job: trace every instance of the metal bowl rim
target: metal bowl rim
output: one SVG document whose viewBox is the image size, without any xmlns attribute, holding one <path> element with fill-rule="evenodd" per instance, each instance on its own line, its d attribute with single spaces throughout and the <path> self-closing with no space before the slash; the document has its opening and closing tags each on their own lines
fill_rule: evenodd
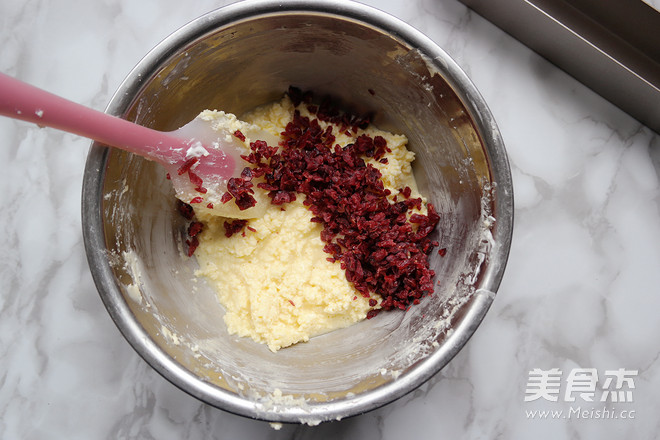
<svg viewBox="0 0 660 440">
<path fill-rule="evenodd" d="M 109 149 L 96 143 L 91 145 L 84 172 L 82 198 L 82 215 L 83 237 L 89 265 L 94 281 L 106 308 L 120 331 L 140 356 L 160 374 L 183 391 L 213 406 L 242 416 L 275 422 L 294 422 L 336 420 L 364 413 L 389 403 L 412 391 L 438 372 L 455 356 L 476 330 L 490 306 L 501 281 L 508 257 L 513 229 L 513 200 L 511 174 L 502 138 L 491 113 L 482 97 L 465 73 L 444 50 L 423 34 L 399 19 L 372 7 L 348 1 L 323 0 L 305 1 L 296 0 L 285 2 L 266 0 L 257 0 L 232 4 L 212 11 L 183 26 L 162 41 L 143 58 L 128 75 L 115 93 L 106 109 L 107 113 L 120 116 L 125 112 L 144 83 L 176 50 L 214 30 L 241 20 L 272 14 L 317 13 L 352 20 L 384 31 L 418 49 L 435 63 L 446 79 L 459 95 L 480 129 L 489 159 L 494 180 L 497 184 L 495 203 L 498 224 L 494 236 L 497 248 L 482 276 L 481 283 L 468 314 L 455 329 L 450 342 L 419 363 L 414 369 L 396 380 L 353 398 L 313 405 L 308 408 L 291 408 L 281 412 L 265 412 L 257 410 L 253 402 L 205 382 L 180 365 L 157 345 L 134 318 L 113 275 L 105 245 L 103 229 L 102 200 L 103 182 Z"/>
</svg>

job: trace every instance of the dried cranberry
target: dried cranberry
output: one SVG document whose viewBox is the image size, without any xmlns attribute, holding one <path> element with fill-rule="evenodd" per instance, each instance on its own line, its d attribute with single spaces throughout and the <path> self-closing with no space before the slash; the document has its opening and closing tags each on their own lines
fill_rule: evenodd
<svg viewBox="0 0 660 440">
<path fill-rule="evenodd" d="M 203 182 L 202 178 L 195 173 L 191 171 L 188 171 L 189 178 L 191 182 L 194 185 L 199 188 L 203 183 Z"/>
<path fill-rule="evenodd" d="M 187 233 L 188 237 L 185 242 L 188 247 L 187 252 L 188 257 L 192 256 L 199 245 L 199 241 L 198 236 L 201 232 L 203 228 L 203 223 L 193 220 L 195 217 L 193 206 L 178 200 L 178 211 L 186 220 L 192 220 L 187 229 Z"/>
<path fill-rule="evenodd" d="M 178 199 L 177 204 L 178 210 L 181 215 L 188 220 L 191 220 L 194 216 L 195 215 L 192 206 L 186 203 L 179 200 Z"/>
<path fill-rule="evenodd" d="M 199 160 L 199 158 L 195 157 L 193 157 L 185 161 L 184 163 L 178 170 L 178 175 L 182 175 L 190 170 Z"/>
<path fill-rule="evenodd" d="M 248 222 L 248 220 L 242 219 L 238 219 L 231 221 L 224 221 L 225 235 L 226 237 L 230 237 L 236 233 L 241 232 Z"/>
<path fill-rule="evenodd" d="M 244 134 L 239 130 L 237 130 L 233 133 L 234 135 L 234 136 L 243 142 L 245 142 L 246 138 Z"/>
<path fill-rule="evenodd" d="M 233 199 L 233 197 L 229 192 L 225 192 L 221 198 L 221 202 L 224 204 L 228 202 Z"/>
<path fill-rule="evenodd" d="M 199 245 L 199 240 L 196 236 L 191 238 L 185 241 L 188 246 L 188 250 L 187 252 L 188 258 L 192 256 Z"/>
<path fill-rule="evenodd" d="M 188 234 L 190 237 L 194 237 L 198 235 L 202 231 L 203 227 L 202 223 L 198 221 L 194 221 L 192 222 L 191 222 L 188 228 Z"/>
</svg>

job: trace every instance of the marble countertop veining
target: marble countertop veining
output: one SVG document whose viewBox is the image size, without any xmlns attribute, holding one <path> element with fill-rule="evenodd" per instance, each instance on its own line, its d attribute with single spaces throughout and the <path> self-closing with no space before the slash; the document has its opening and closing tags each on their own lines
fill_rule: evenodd
<svg viewBox="0 0 660 440">
<path fill-rule="evenodd" d="M 82 242 L 80 200 L 83 171 L 89 140 L 5 118 L 0 119 L 1 158 L 0 319 L 0 438 L 5 439 L 326 439 L 476 438 L 525 439 L 652 439 L 660 433 L 660 137 L 455 0 L 367 1 L 413 25 L 442 46 L 466 71 L 489 104 L 505 140 L 512 168 L 516 202 L 514 239 L 507 271 L 491 310 L 472 339 L 447 367 L 417 390 L 389 405 L 364 415 L 315 427 L 287 425 L 277 432 L 268 424 L 219 411 L 183 393 L 152 370 L 123 339 L 100 302 L 88 269 Z M 94 108 L 103 109 L 124 77 L 146 52 L 178 27 L 228 1 L 128 0 L 77 1 L 73 0 L 0 0 L 0 71 Z"/>
</svg>

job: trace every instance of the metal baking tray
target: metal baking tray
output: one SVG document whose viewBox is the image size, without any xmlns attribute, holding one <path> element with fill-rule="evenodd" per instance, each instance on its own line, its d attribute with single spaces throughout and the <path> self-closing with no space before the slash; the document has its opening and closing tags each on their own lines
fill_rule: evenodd
<svg viewBox="0 0 660 440">
<path fill-rule="evenodd" d="M 640 0 L 459 0 L 463 3 L 499 27 L 656 132 L 660 133 L 660 11 Z"/>
</svg>

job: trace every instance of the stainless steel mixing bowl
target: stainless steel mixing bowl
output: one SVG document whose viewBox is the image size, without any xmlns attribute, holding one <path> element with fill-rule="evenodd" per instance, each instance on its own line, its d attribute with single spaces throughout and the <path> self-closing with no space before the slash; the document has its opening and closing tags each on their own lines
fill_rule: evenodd
<svg viewBox="0 0 660 440">
<path fill-rule="evenodd" d="M 150 161 L 93 143 L 85 170 L 83 194 L 83 231 L 90 268 L 104 304 L 126 339 L 152 367 L 181 389 L 211 405 L 241 415 L 276 422 L 316 423 L 364 413 L 401 397 L 434 375 L 463 347 L 478 326 L 494 298 L 505 267 L 512 231 L 512 184 L 503 143 L 490 111 L 467 76 L 434 42 L 396 18 L 357 3 L 337 1 L 255 1 L 223 7 L 189 23 L 164 40 L 137 65 L 113 97 L 106 112 L 161 130 L 174 130 L 208 107 L 238 114 L 280 98 L 290 85 L 314 91 L 317 96 L 330 95 L 350 110 L 373 113 L 376 127 L 407 135 L 416 157 L 414 168 L 421 192 L 437 207 L 442 216 L 436 235 L 447 256 L 434 253 L 429 260 L 438 277 L 436 292 L 406 312 L 390 312 L 275 353 L 253 341 L 228 334 L 222 318 L 224 312 L 207 283 L 195 277 L 196 261 L 184 255 L 185 221 L 176 211 L 176 201 L 164 170 Z"/>
</svg>

